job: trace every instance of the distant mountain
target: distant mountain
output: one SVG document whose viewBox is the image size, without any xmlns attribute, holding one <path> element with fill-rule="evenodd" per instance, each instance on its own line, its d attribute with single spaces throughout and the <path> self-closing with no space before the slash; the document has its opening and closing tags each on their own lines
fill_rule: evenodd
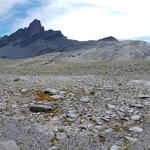
<svg viewBox="0 0 150 150">
<path fill-rule="evenodd" d="M 60 31 L 55 31 L 51 30 L 45 31 L 44 27 L 41 24 L 39 20 L 35 19 L 32 23 L 30 23 L 29 27 L 22 28 L 13 33 L 8 36 L 1 37 L 0 40 L 0 57 L 2 58 L 15 59 L 32 57 L 41 55 L 42 54 L 52 53 L 59 52 L 66 52 L 61 54 L 62 59 L 83 60 L 118 60 L 141 59 L 149 59 L 150 57 L 150 44 L 145 42 L 139 41 L 119 41 L 115 38 L 111 36 L 95 41 L 94 40 L 86 41 L 80 42 L 82 41 L 73 40 L 69 39 L 63 35 Z M 70 57 L 70 54 L 74 55 L 74 57 Z"/>
</svg>

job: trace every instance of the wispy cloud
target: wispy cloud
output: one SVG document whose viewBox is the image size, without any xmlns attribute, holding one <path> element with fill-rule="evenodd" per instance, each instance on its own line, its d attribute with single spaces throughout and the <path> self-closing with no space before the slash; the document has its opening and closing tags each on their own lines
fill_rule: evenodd
<svg viewBox="0 0 150 150">
<path fill-rule="evenodd" d="M 11 8 L 17 4 L 23 4 L 29 0 L 11 0 L 7 1 L 3 0 L 0 0 L 0 15 L 6 15 L 6 13 L 8 13 Z"/>
<path fill-rule="evenodd" d="M 4 0 L 0 0 L 1 3 L 0 8 L 0 35 L 8 34 L 12 32 L 12 27 L 15 22 L 17 22 L 18 18 L 26 18 L 28 15 L 28 11 L 35 8 L 35 7 L 39 6 L 40 2 L 37 0 L 10 0 L 6 3 Z"/>
</svg>

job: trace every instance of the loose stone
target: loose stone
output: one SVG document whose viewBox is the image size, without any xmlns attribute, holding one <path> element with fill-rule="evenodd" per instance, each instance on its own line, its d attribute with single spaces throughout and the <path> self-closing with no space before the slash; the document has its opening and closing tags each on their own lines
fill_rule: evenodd
<svg viewBox="0 0 150 150">
<path fill-rule="evenodd" d="M 139 127 L 135 126 L 130 128 L 129 129 L 129 130 L 135 132 L 139 133 L 143 132 L 143 129 Z"/>
</svg>

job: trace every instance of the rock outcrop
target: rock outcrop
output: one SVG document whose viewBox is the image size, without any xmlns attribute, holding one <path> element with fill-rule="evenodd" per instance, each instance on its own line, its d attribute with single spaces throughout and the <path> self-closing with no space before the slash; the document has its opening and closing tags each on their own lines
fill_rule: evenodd
<svg viewBox="0 0 150 150">
<path fill-rule="evenodd" d="M 41 26 L 41 22 L 39 20 L 35 19 L 32 23 L 31 22 L 28 28 L 25 27 L 24 29 L 22 28 L 20 29 L 8 36 L 4 36 L 4 37 L 0 39 L 0 48 L 8 45 L 12 43 L 13 43 L 13 46 L 19 45 L 20 46 L 26 47 L 30 44 L 34 42 L 39 39 L 48 40 L 53 40 L 57 38 L 64 37 L 61 33 L 60 31 L 55 31 L 51 30 L 45 31 L 43 26 Z"/>
</svg>

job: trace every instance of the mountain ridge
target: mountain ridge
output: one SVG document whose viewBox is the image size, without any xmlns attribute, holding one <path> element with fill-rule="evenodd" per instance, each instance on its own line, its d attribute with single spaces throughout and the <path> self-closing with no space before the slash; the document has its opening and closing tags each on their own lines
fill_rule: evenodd
<svg viewBox="0 0 150 150">
<path fill-rule="evenodd" d="M 73 61 L 76 60 L 97 60 L 101 61 L 116 60 L 142 59 L 150 59 L 150 43 L 139 41 L 130 41 L 132 40 L 124 41 L 120 41 L 116 39 L 117 38 L 111 36 L 107 37 L 97 40 L 81 41 L 73 40 L 69 39 L 61 33 L 61 31 L 48 30 L 46 31 L 39 20 L 35 19 L 30 23 L 28 27 L 22 28 L 11 34 L 0 38 L 0 57 L 3 58 L 14 59 L 27 58 L 41 55 L 43 54 L 60 52 L 65 53 L 61 55 L 66 57 L 62 58 L 59 59 L 64 59 L 64 58 L 68 59 L 68 54 L 70 57 L 70 53 L 75 56 L 75 57 L 71 58 Z M 81 52 L 82 55 L 78 56 L 78 54 L 76 59 L 76 52 L 77 53 Z"/>
</svg>

